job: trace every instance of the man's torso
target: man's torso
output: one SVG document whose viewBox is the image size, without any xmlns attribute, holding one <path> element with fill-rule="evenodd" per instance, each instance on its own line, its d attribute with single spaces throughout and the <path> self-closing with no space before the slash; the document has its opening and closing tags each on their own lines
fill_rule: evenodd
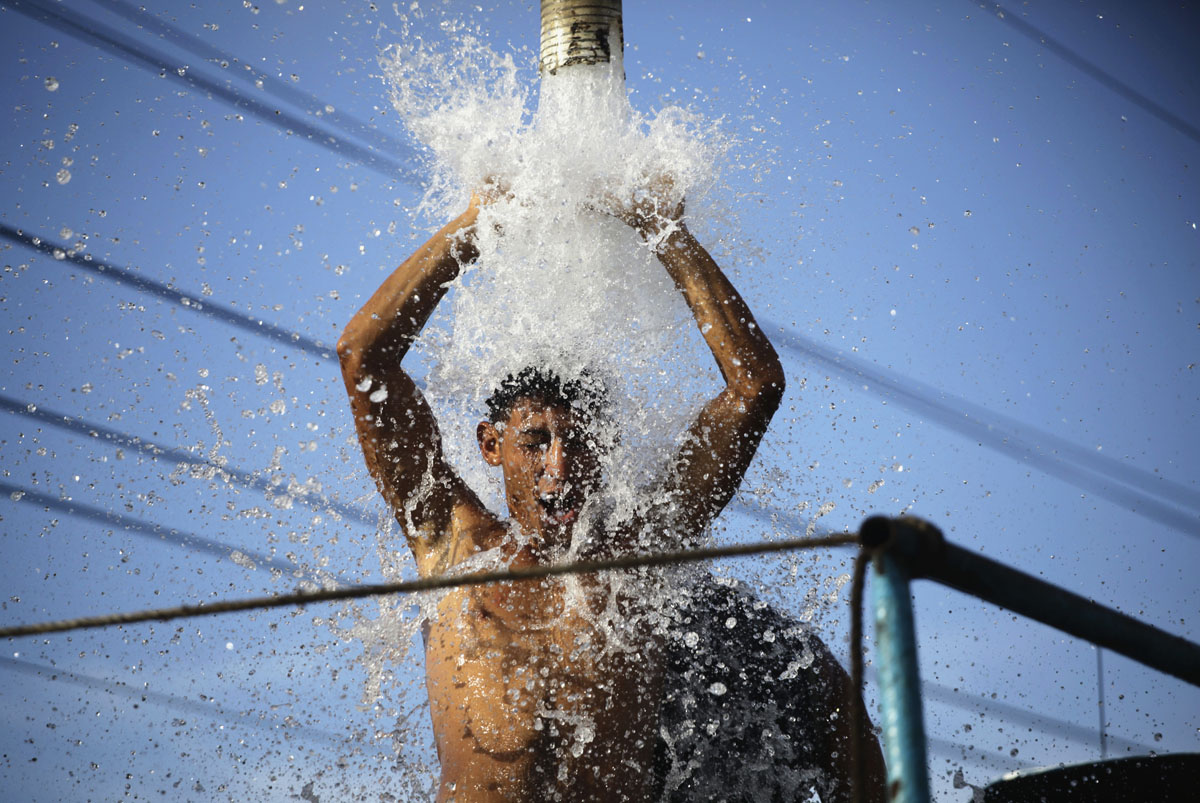
<svg viewBox="0 0 1200 803">
<path fill-rule="evenodd" d="M 556 790 L 569 800 L 641 800 L 651 774 L 661 686 L 661 668 L 657 652 L 645 633 L 613 632 L 611 628 L 635 629 L 628 615 L 632 600 L 615 598 L 605 578 L 578 577 L 503 583 L 453 589 L 440 600 L 426 638 L 426 676 L 436 740 L 442 765 L 442 800 L 518 800 L 553 799 Z"/>
</svg>

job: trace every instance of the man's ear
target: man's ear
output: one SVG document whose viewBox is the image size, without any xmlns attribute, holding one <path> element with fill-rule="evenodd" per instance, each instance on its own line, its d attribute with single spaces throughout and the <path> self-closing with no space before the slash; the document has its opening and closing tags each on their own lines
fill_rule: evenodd
<svg viewBox="0 0 1200 803">
<path fill-rule="evenodd" d="M 489 421 L 482 421 L 478 424 L 476 433 L 481 455 L 487 464 L 494 467 L 501 466 L 500 434 L 496 427 Z"/>
</svg>

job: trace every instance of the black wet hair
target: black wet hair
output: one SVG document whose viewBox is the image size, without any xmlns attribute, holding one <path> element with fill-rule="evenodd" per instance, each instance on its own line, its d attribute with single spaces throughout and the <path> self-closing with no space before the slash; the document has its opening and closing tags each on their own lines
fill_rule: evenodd
<svg viewBox="0 0 1200 803">
<path fill-rule="evenodd" d="M 515 373 L 511 373 L 504 378 L 485 402 L 488 410 L 488 420 L 495 424 L 507 421 L 517 401 L 521 399 L 532 399 L 548 405 L 559 405 L 576 409 L 588 422 L 598 422 L 607 413 L 609 402 L 608 389 L 603 381 L 592 371 L 585 369 L 573 378 L 565 379 L 553 369 L 531 365 Z"/>
</svg>

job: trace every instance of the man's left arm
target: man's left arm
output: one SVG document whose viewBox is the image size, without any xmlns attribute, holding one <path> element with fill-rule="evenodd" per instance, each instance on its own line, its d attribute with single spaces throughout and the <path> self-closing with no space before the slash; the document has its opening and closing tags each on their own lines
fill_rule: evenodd
<svg viewBox="0 0 1200 803">
<path fill-rule="evenodd" d="M 719 514 L 735 494 L 785 391 L 783 367 L 771 343 L 758 325 L 743 299 L 710 255 L 682 223 L 682 204 L 665 217 L 628 215 L 627 220 L 650 242 L 656 242 L 657 256 L 686 301 L 726 383 L 720 393 L 706 403 L 691 426 L 667 476 L 656 506 L 666 503 L 673 511 L 674 530 L 696 536 Z"/>
</svg>

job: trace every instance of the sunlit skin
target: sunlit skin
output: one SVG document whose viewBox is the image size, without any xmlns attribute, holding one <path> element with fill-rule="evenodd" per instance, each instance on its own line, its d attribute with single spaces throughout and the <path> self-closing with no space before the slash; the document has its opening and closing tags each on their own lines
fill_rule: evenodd
<svg viewBox="0 0 1200 803">
<path fill-rule="evenodd" d="M 568 601 L 566 581 L 554 579 L 455 589 L 442 598 L 426 638 L 426 679 L 441 770 L 438 801 L 475 801 L 637 801 L 648 800 L 662 686 L 661 649 L 649 632 L 638 630 L 640 598 L 611 598 L 608 580 L 584 575 L 576 587 L 581 596 Z M 480 423 L 476 431 L 482 460 L 502 472 L 509 518 L 494 516 L 446 462 L 434 414 L 400 363 L 462 265 L 478 258 L 473 235 L 480 205 L 488 202 L 491 186 L 389 276 L 347 326 L 337 347 L 366 464 L 402 527 L 422 577 L 444 573 L 481 551 L 497 548 L 512 566 L 552 561 L 572 541 L 601 480 L 594 422 L 581 421 L 573 408 L 536 398 L 517 398 L 505 421 Z M 683 206 L 663 201 L 660 186 L 642 194 L 638 203 L 607 202 L 611 211 L 654 247 L 659 260 L 688 305 L 722 375 L 723 387 L 700 411 L 662 477 L 649 489 L 643 518 L 624 522 L 622 531 L 581 534 L 611 554 L 620 554 L 635 531 L 664 532 L 678 544 L 702 533 L 735 494 L 784 391 L 784 375 L 776 353 L 736 290 L 682 222 Z M 620 649 L 596 624 L 595 613 L 605 606 L 627 630 L 621 637 L 637 649 Z M 830 774 L 844 772 L 845 732 L 827 750 Z M 882 790 L 882 762 L 877 746 L 866 756 L 872 791 Z"/>
<path fill-rule="evenodd" d="M 600 464 L 589 422 L 579 420 L 580 416 L 568 407 L 549 405 L 532 398 L 521 398 L 515 403 L 507 421 L 498 426 L 486 421 L 479 424 L 477 432 L 481 455 L 488 465 L 502 468 L 506 500 L 512 522 L 527 534 L 535 535 L 535 542 L 548 546 L 565 544 L 585 502 L 596 489 L 600 478 Z"/>
</svg>

